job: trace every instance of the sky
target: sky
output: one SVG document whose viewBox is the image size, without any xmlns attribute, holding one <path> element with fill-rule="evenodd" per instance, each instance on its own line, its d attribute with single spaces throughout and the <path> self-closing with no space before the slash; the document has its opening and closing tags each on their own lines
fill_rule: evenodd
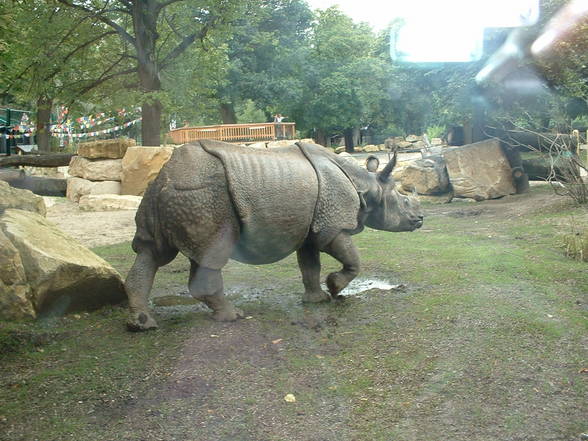
<svg viewBox="0 0 588 441">
<path fill-rule="evenodd" d="M 325 9 L 336 4 L 338 4 L 343 12 L 357 22 L 366 21 L 374 28 L 378 30 L 384 29 L 393 18 L 393 14 L 387 12 L 383 14 L 383 9 L 390 9 L 390 4 L 395 3 L 399 4 L 404 2 L 400 1 L 370 0 L 306 0 L 312 9 Z M 386 3 L 388 3 L 388 7 L 385 7 Z"/>
<path fill-rule="evenodd" d="M 312 9 L 324 9 L 337 4 L 342 11 L 356 22 L 368 22 L 375 31 L 384 30 L 395 17 L 405 17 L 405 24 L 397 38 L 395 54 L 404 61 L 423 62 L 436 62 L 440 61 L 457 62 L 477 59 L 481 54 L 485 28 L 518 26 L 532 24 L 538 17 L 538 0 L 306 0 Z"/>
<path fill-rule="evenodd" d="M 424 22 L 434 21 L 438 27 L 446 27 L 442 15 L 449 15 L 454 23 L 458 23 L 461 17 L 469 15 L 484 21 L 486 26 L 504 26 L 506 21 L 506 25 L 512 25 L 520 19 L 520 14 L 532 7 L 536 7 L 538 0 L 306 0 L 312 9 L 325 9 L 336 4 L 340 6 L 341 10 L 357 22 L 362 21 L 368 22 L 377 30 L 383 29 L 397 16 L 411 15 L 417 17 Z M 530 14 L 535 16 L 537 12 Z"/>
</svg>

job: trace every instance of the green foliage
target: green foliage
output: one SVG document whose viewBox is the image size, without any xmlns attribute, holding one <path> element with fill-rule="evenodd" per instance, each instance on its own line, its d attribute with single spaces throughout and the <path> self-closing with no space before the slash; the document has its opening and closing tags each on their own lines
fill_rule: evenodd
<svg viewBox="0 0 588 441">
<path fill-rule="evenodd" d="M 429 138 L 441 138 L 446 132 L 446 126 L 434 125 L 432 126 L 431 126 L 426 129 L 426 133 Z"/>
<path fill-rule="evenodd" d="M 572 120 L 571 126 L 573 129 L 586 130 L 588 129 L 588 115 L 580 115 L 578 116 Z"/>
<path fill-rule="evenodd" d="M 258 123 L 266 121 L 266 116 L 263 111 L 259 109 L 254 101 L 249 99 L 240 103 L 236 107 L 236 114 L 238 123 Z"/>
</svg>

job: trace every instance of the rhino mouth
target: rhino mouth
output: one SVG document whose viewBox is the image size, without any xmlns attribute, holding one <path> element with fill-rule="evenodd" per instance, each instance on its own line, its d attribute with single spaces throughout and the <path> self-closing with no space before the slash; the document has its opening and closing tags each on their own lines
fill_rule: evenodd
<svg viewBox="0 0 588 441">
<path fill-rule="evenodd" d="M 411 224 L 413 228 L 413 229 L 417 229 L 423 226 L 423 218 L 421 215 L 419 218 L 411 220 Z"/>
</svg>

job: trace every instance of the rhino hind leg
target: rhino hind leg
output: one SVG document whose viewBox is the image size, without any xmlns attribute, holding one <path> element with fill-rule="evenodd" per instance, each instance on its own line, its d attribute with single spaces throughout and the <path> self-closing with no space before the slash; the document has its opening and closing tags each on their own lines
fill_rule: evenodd
<svg viewBox="0 0 588 441">
<path fill-rule="evenodd" d="M 303 282 L 305 289 L 302 299 L 303 302 L 312 303 L 317 303 L 331 300 L 330 296 L 321 289 L 320 282 L 320 253 L 318 247 L 310 241 L 307 241 L 301 248 L 297 250 L 297 257 L 299 266 L 302 276 Z"/>
<path fill-rule="evenodd" d="M 337 235 L 335 239 L 324 248 L 325 252 L 333 257 L 343 264 L 343 268 L 337 272 L 330 273 L 325 281 L 332 298 L 339 298 L 338 294 L 356 277 L 359 272 L 360 266 L 359 259 L 359 255 L 355 246 L 352 241 L 350 235 L 342 232 Z"/>
<path fill-rule="evenodd" d="M 195 298 L 201 301 L 213 310 L 213 319 L 220 321 L 233 321 L 244 316 L 242 311 L 234 307 L 224 294 L 222 274 L 220 269 L 212 269 L 198 265 L 198 263 L 191 259 L 190 261 L 191 265 L 189 283 L 189 292 Z"/>
<path fill-rule="evenodd" d="M 130 316 L 127 325 L 128 330 L 133 331 L 145 331 L 158 328 L 157 324 L 151 315 L 149 310 L 148 301 L 149 294 L 152 286 L 155 274 L 159 266 L 152 254 L 149 250 L 142 250 L 137 255 L 134 264 L 129 272 L 125 282 L 125 288 L 129 303 Z"/>
</svg>

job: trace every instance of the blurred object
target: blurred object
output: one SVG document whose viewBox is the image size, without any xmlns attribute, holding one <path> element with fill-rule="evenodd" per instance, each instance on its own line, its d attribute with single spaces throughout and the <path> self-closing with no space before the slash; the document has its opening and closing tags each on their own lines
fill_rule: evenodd
<svg viewBox="0 0 588 441">
<path fill-rule="evenodd" d="M 537 22 L 539 15 L 539 0 L 471 0 L 466 2 L 459 0 L 447 0 L 443 2 L 434 2 L 421 0 L 411 2 L 409 7 L 395 19 L 392 25 L 390 46 L 391 56 L 394 61 L 419 63 L 442 62 L 466 62 L 479 60 L 483 56 L 484 36 L 485 29 L 530 26 Z M 444 23 L 451 23 L 455 26 L 439 26 Z"/>
<path fill-rule="evenodd" d="M 572 39 L 577 33 L 582 31 L 582 27 L 587 23 L 588 17 L 588 1 L 584 0 L 573 0 L 561 8 L 559 12 L 550 20 L 539 36 L 532 44 L 530 49 L 531 53 L 535 58 L 540 59 L 550 56 L 553 52 L 558 43 Z"/>
<path fill-rule="evenodd" d="M 485 65 L 476 76 L 476 82 L 480 85 L 496 84 L 500 83 L 508 89 L 531 93 L 541 88 L 546 84 L 542 77 L 551 68 L 545 63 L 561 62 L 561 54 L 556 53 L 558 49 L 564 50 L 569 49 L 564 45 L 571 46 L 576 45 L 573 51 L 584 54 L 586 50 L 586 30 L 588 26 L 588 0 L 573 0 L 558 11 L 542 30 L 538 31 L 533 28 L 522 28 L 513 30 L 505 42 L 489 59 Z M 526 65 L 529 59 L 533 60 L 533 66 Z M 541 72 L 541 76 L 537 74 L 535 68 Z"/>
</svg>

